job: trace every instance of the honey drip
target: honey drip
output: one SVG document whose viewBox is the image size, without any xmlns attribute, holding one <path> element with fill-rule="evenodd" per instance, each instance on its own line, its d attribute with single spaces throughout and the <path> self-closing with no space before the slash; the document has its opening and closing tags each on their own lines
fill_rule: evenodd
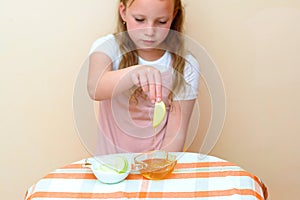
<svg viewBox="0 0 300 200">
<path fill-rule="evenodd" d="M 155 151 L 156 149 L 156 128 L 154 128 L 154 142 L 153 147 Z"/>
</svg>

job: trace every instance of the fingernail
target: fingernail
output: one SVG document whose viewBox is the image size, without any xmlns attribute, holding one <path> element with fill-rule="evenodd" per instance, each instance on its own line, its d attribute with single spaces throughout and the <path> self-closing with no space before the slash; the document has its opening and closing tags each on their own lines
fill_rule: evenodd
<svg viewBox="0 0 300 200">
<path fill-rule="evenodd" d="M 159 102 L 161 101 L 161 98 L 157 98 L 156 101 Z"/>
</svg>

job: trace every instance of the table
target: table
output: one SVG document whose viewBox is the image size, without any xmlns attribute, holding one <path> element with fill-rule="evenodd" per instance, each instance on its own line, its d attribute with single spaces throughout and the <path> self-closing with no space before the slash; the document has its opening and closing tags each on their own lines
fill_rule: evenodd
<svg viewBox="0 0 300 200">
<path fill-rule="evenodd" d="M 195 153 L 178 153 L 178 162 L 172 174 L 163 180 L 149 180 L 134 172 L 130 174 L 124 181 L 116 184 L 104 184 L 98 181 L 90 169 L 82 167 L 86 159 L 78 161 L 57 169 L 45 176 L 27 190 L 24 200 L 53 200 L 62 199 L 66 200 L 71 199 L 116 199 L 188 199 L 227 200 L 235 200 L 239 199 L 246 200 L 263 200 L 267 199 L 267 189 L 260 179 L 256 176 L 244 170 L 240 167 L 230 162 L 213 156 L 203 155 Z"/>
</svg>

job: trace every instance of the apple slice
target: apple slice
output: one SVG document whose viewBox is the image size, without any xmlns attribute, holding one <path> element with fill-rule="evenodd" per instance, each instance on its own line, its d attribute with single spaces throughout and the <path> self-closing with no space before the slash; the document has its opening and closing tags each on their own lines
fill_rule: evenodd
<svg viewBox="0 0 300 200">
<path fill-rule="evenodd" d="M 119 156 L 111 156 L 113 157 L 108 156 L 107 157 L 101 158 L 101 165 L 96 169 L 99 170 L 100 170 L 104 172 L 110 172 L 108 173 L 114 172 L 119 173 L 119 174 L 127 172 L 128 168 L 128 162 L 126 158 Z"/>
<path fill-rule="evenodd" d="M 153 117 L 153 121 L 152 125 L 154 129 L 155 128 L 159 126 L 163 120 L 166 114 L 166 109 L 165 105 L 163 101 L 159 101 L 161 102 L 156 102 L 155 105 Z"/>
</svg>

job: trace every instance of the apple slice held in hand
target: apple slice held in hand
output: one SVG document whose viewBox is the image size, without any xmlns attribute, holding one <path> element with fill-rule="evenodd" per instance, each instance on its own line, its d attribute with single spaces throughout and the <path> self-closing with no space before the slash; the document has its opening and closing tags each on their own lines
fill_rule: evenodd
<svg viewBox="0 0 300 200">
<path fill-rule="evenodd" d="M 159 126 L 163 120 L 166 114 L 166 109 L 165 105 L 163 101 L 159 101 L 161 102 L 156 102 L 155 105 L 153 117 L 153 121 L 152 125 L 154 129 L 155 128 Z"/>
</svg>

